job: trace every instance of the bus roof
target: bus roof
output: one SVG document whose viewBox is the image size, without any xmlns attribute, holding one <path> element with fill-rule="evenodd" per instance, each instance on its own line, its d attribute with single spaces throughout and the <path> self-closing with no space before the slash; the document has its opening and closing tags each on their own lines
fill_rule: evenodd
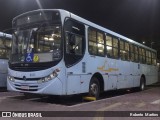
<svg viewBox="0 0 160 120">
<path fill-rule="evenodd" d="M 28 14 L 33 12 L 46 11 L 57 11 L 65 13 L 63 12 L 65 12 L 69 14 L 70 14 L 70 12 L 62 9 L 36 9 L 38 10 L 34 10 L 26 12 L 25 12 L 13 18 L 12 22 L 19 17 L 24 16 L 22 15 Z"/>
<path fill-rule="evenodd" d="M 129 42 L 131 43 L 147 49 L 155 52 L 157 51 L 153 49 L 144 45 L 133 40 L 117 33 L 110 30 L 94 23 L 87 20 L 68 11 L 61 9 L 37 9 L 39 10 L 35 10 L 27 12 L 26 12 L 15 17 L 13 20 L 17 18 L 26 14 L 38 11 L 45 11 L 43 10 L 48 11 L 54 11 L 56 10 L 60 12 L 61 13 L 65 14 L 69 14 L 70 17 L 87 25 L 98 29 L 102 31 L 110 34 L 124 40 Z"/>
</svg>

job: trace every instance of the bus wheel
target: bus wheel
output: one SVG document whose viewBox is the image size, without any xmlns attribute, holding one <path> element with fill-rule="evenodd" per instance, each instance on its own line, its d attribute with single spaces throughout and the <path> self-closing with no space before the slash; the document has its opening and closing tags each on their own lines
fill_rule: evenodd
<svg viewBox="0 0 160 120">
<path fill-rule="evenodd" d="M 139 86 L 140 91 L 146 90 L 145 89 L 145 81 L 144 77 L 141 77 L 140 82 L 140 88 Z"/>
<path fill-rule="evenodd" d="M 97 98 L 96 99 L 96 101 L 99 97 L 100 91 L 100 87 L 99 82 L 97 78 L 93 77 L 91 80 L 89 88 L 89 96 Z"/>
</svg>

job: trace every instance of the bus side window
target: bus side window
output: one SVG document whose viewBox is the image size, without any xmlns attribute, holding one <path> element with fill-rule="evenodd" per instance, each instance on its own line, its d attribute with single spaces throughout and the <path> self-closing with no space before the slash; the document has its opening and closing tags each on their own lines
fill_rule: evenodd
<svg viewBox="0 0 160 120">
<path fill-rule="evenodd" d="M 149 51 L 149 57 L 148 55 L 149 59 L 148 61 L 150 65 L 152 64 L 151 51 Z"/>
<path fill-rule="evenodd" d="M 146 51 L 146 63 L 150 65 L 151 63 L 151 52 L 147 50 Z"/>
<path fill-rule="evenodd" d="M 149 52 L 150 51 L 146 50 L 146 63 L 149 64 Z"/>
<path fill-rule="evenodd" d="M 138 47 L 136 46 L 134 46 L 135 59 L 134 61 L 137 62 L 139 62 L 138 51 Z"/>
<path fill-rule="evenodd" d="M 119 55 L 118 49 L 119 47 L 119 43 L 118 45 L 119 42 L 117 38 L 113 38 L 113 54 L 114 58 L 118 59 Z"/>
<path fill-rule="evenodd" d="M 103 56 L 104 56 L 104 37 L 103 33 L 99 32 L 97 32 L 97 43 L 98 51 L 98 55 Z"/>
<path fill-rule="evenodd" d="M 97 50 L 96 37 L 96 31 L 90 28 L 89 27 L 88 32 L 89 46 L 89 53 L 93 55 L 96 55 L 97 54 Z"/>
<path fill-rule="evenodd" d="M 124 41 L 120 41 L 120 56 L 121 60 L 125 60 L 125 52 L 124 45 Z"/>
<path fill-rule="evenodd" d="M 83 57 L 85 52 L 85 28 L 84 24 L 81 23 L 75 20 L 69 18 L 67 19 L 66 20 L 64 25 L 65 41 L 65 62 L 66 66 L 70 66 L 74 65 L 74 64 L 79 62 Z"/>
<path fill-rule="evenodd" d="M 142 48 L 142 63 L 145 64 L 146 62 L 146 52 L 144 48 Z"/>
<path fill-rule="evenodd" d="M 129 51 L 129 43 L 124 41 L 125 40 L 120 40 L 120 56 L 121 60 L 129 61 L 130 60 Z"/>
<path fill-rule="evenodd" d="M 142 63 L 142 50 L 139 46 L 139 62 Z"/>
<path fill-rule="evenodd" d="M 107 56 L 110 57 L 108 58 L 113 57 L 112 43 L 112 37 L 107 35 L 106 36 L 106 44 Z"/>
<path fill-rule="evenodd" d="M 152 65 L 156 65 L 156 53 L 152 52 Z"/>
<path fill-rule="evenodd" d="M 129 60 L 129 43 L 127 42 L 125 42 L 125 60 Z"/>
<path fill-rule="evenodd" d="M 102 56 L 104 56 L 104 34 L 98 30 L 93 29 L 95 28 L 90 28 L 88 29 L 88 33 L 89 47 L 89 53 L 93 55 Z"/>
<path fill-rule="evenodd" d="M 134 48 L 134 47 L 131 43 L 130 45 L 130 59 L 133 63 L 135 59 Z"/>
</svg>

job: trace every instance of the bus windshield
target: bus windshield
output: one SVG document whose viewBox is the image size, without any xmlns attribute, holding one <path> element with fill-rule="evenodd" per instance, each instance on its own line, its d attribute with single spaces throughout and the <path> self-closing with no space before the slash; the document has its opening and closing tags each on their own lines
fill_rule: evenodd
<svg viewBox="0 0 160 120">
<path fill-rule="evenodd" d="M 44 26 L 43 24 L 43 26 L 27 29 L 21 29 L 14 31 L 13 38 L 12 52 L 10 60 L 11 63 L 28 62 L 34 63 L 35 62 L 48 62 L 55 61 L 60 59 L 62 55 L 60 54 L 62 53 L 60 47 L 61 49 L 61 26 L 57 25 L 48 25 Z"/>
</svg>

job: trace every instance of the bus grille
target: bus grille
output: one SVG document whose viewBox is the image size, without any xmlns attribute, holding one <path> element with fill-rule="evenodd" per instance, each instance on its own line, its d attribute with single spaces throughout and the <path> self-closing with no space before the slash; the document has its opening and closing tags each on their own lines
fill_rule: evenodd
<svg viewBox="0 0 160 120">
<path fill-rule="evenodd" d="M 27 72 L 32 71 L 38 71 L 48 69 L 48 67 L 43 67 L 39 66 L 41 67 L 10 67 L 12 70 L 19 71 Z"/>
<path fill-rule="evenodd" d="M 37 81 L 41 79 L 42 78 L 26 78 L 25 80 L 22 78 L 14 77 L 14 79 L 18 80 L 31 81 Z"/>
<path fill-rule="evenodd" d="M 27 88 L 22 87 L 25 85 L 14 84 L 16 89 L 18 90 L 29 91 L 37 91 L 38 89 L 38 85 L 31 85 L 27 86 Z"/>
<path fill-rule="evenodd" d="M 39 89 L 26 89 L 16 88 L 17 90 L 30 91 L 37 91 Z"/>
</svg>

